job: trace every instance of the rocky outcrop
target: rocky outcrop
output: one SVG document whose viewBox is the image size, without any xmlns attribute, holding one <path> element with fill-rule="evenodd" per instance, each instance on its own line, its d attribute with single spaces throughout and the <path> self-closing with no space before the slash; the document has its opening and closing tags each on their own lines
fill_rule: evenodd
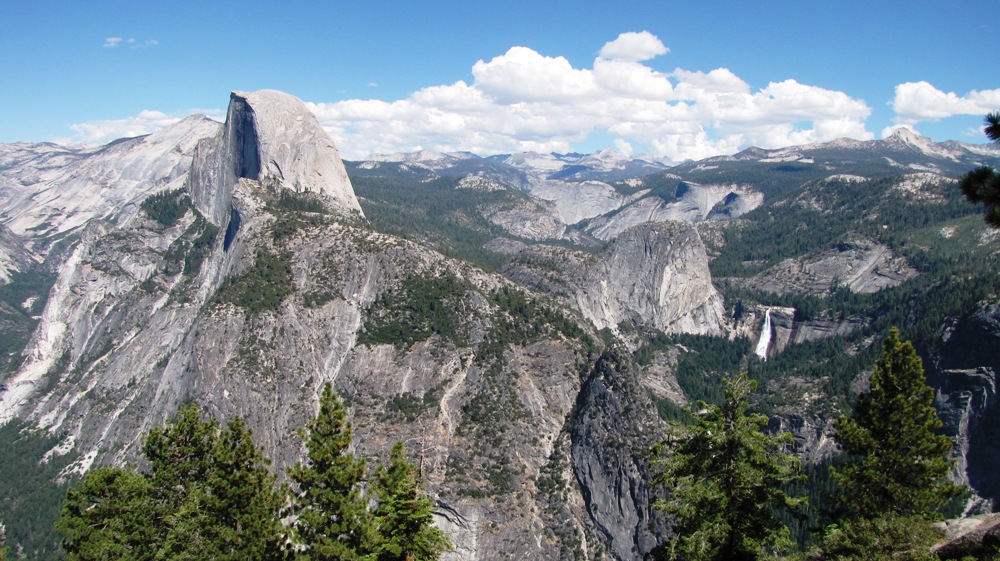
<svg viewBox="0 0 1000 561">
<path fill-rule="evenodd" d="M 191 175 L 191 192 L 196 208 L 214 224 L 224 226 L 228 223 L 233 189 L 240 178 L 257 181 L 275 191 L 280 188 L 298 193 L 311 192 L 321 195 L 335 207 L 350 213 L 361 214 L 361 209 L 336 146 L 303 102 L 289 94 L 270 90 L 248 93 L 232 92 L 225 125 L 216 138 L 204 140 L 198 147 Z"/>
<path fill-rule="evenodd" d="M 735 185 L 703 185 L 685 182 L 679 182 L 672 200 L 665 200 L 658 196 L 646 196 L 641 192 L 615 212 L 591 220 L 587 225 L 587 230 L 599 239 L 610 240 L 630 228 L 643 223 L 672 221 L 693 222 L 735 218 L 759 206 L 763 201 L 763 195 L 747 186 Z"/>
<path fill-rule="evenodd" d="M 664 223 L 634 228 L 620 236 L 605 250 L 600 271 L 583 290 L 577 292 L 577 301 L 584 314 L 600 328 L 614 328 L 624 320 L 639 324 L 647 323 L 666 332 L 721 334 L 725 323 L 722 299 L 712 286 L 705 249 L 696 230 L 691 226 L 674 223 Z"/>
<path fill-rule="evenodd" d="M 721 334 L 726 323 L 721 297 L 712 285 L 705 249 L 697 232 L 692 226 L 680 223 L 651 223 L 636 227 L 618 237 L 598 255 L 565 249 L 536 246 L 524 249 L 502 272 L 519 283 L 558 295 L 576 309 L 597 328 L 615 331 L 622 322 L 653 327 L 672 333 Z"/>
<path fill-rule="evenodd" d="M 941 560 L 978 559 L 991 558 L 1000 547 L 1000 514 L 989 515 L 949 520 L 934 525 L 935 528 L 944 534 L 944 541 L 932 548 L 932 552 Z"/>
<path fill-rule="evenodd" d="M 25 239 L 15 234 L 5 226 L 0 225 L 0 285 L 8 283 L 11 279 L 12 274 L 27 272 L 40 263 L 40 258 L 25 248 Z"/>
<path fill-rule="evenodd" d="M 834 437 L 833 419 L 826 419 L 821 417 L 792 413 L 784 415 L 775 416 L 769 419 L 768 431 L 775 432 L 788 432 L 792 434 L 795 442 L 794 450 L 796 454 L 805 464 L 817 464 L 829 459 L 839 452 Z"/>
<path fill-rule="evenodd" d="M 996 466 L 1000 464 L 1000 408 L 998 404 L 997 387 L 1000 370 L 1000 356 L 996 351 L 1000 346 L 1000 303 L 984 302 L 971 314 L 948 323 L 942 329 L 942 346 L 933 354 L 927 366 L 929 383 L 937 389 L 937 406 L 947 432 L 954 439 L 956 460 L 955 479 L 972 487 L 982 504 L 976 504 L 975 496 L 969 508 L 975 510 L 987 509 L 1000 503 L 1000 485 L 995 476 Z"/>
<path fill-rule="evenodd" d="M 809 257 L 786 259 L 770 269 L 749 279 L 738 281 L 743 285 L 762 291 L 780 294 L 794 293 L 824 295 L 839 287 L 845 287 L 856 293 L 872 293 L 899 285 L 918 274 L 903 257 L 897 255 L 886 246 L 867 240 L 859 239 L 838 244 L 836 248 Z"/>
<path fill-rule="evenodd" d="M 535 199 L 517 199 L 517 200 L 481 205 L 478 210 L 486 220 L 502 228 L 510 234 L 528 240 L 556 240 L 564 238 L 567 227 L 558 217 L 558 213 L 552 203 Z"/>
<path fill-rule="evenodd" d="M 651 483 L 650 450 L 665 430 L 646 391 L 639 383 L 634 367 L 621 363 L 612 352 L 598 361 L 581 391 L 571 432 L 574 471 L 582 489 L 590 516 L 599 534 L 609 545 L 613 558 L 619 560 L 642 559 L 667 535 L 664 516 L 652 508 L 656 498 Z"/>
<path fill-rule="evenodd" d="M 562 222 L 570 225 L 614 211 L 636 198 L 623 195 L 615 190 L 610 184 L 594 180 L 578 182 L 544 179 L 532 184 L 529 192 L 533 196 L 553 203 L 558 211 Z"/>
</svg>

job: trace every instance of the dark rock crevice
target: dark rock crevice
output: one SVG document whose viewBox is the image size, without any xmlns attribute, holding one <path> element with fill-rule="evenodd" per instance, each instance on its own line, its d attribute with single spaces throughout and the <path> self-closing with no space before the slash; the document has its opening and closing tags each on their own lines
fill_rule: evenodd
<svg viewBox="0 0 1000 561">
<path fill-rule="evenodd" d="M 233 145 L 235 149 L 234 172 L 237 177 L 258 180 L 260 175 L 260 150 L 258 137 L 255 125 L 254 113 L 252 109 L 243 98 L 239 97 L 235 93 L 230 96 L 234 105 L 233 114 Z"/>
</svg>

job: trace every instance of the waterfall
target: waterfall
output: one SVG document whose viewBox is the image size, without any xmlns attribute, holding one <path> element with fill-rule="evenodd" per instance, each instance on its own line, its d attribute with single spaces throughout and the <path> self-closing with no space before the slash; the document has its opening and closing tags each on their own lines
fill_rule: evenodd
<svg viewBox="0 0 1000 561">
<path fill-rule="evenodd" d="M 768 348 L 771 340 L 771 333 L 772 329 L 771 324 L 770 311 L 768 308 L 765 313 L 765 320 L 761 334 L 754 353 L 766 362 Z"/>
</svg>

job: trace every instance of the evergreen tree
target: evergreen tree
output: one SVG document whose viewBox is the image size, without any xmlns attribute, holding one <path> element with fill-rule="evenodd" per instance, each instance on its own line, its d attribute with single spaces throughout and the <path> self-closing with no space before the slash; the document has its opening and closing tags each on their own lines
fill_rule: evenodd
<svg viewBox="0 0 1000 561">
<path fill-rule="evenodd" d="M 160 510 L 153 499 L 150 478 L 129 470 L 118 468 L 98 468 L 88 472 L 77 484 L 68 489 L 57 528 L 64 536 L 63 546 L 70 561 L 105 560 L 131 560 L 142 561 L 153 560 L 163 536 L 159 517 L 154 512 Z"/>
<path fill-rule="evenodd" d="M 437 561 L 445 551 L 451 548 L 451 542 L 443 531 L 433 526 L 433 501 L 423 493 L 414 466 L 405 457 L 403 444 L 396 441 L 390 453 L 389 466 L 379 466 L 373 481 L 373 491 L 377 501 L 374 517 L 376 537 L 375 552 L 377 561 Z"/>
<path fill-rule="evenodd" d="M 294 485 L 292 511 L 296 518 L 293 527 L 295 547 L 299 550 L 298 558 L 312 560 L 345 560 L 370 559 L 371 523 L 365 498 L 361 495 L 361 484 L 365 474 L 365 461 L 355 457 L 349 450 L 352 438 L 351 424 L 346 420 L 346 410 L 328 382 L 321 393 L 319 414 L 306 425 L 305 438 L 307 458 L 306 463 L 298 462 L 288 473 Z"/>
<path fill-rule="evenodd" d="M 152 464 L 153 485 L 161 504 L 171 505 L 163 523 L 167 530 L 160 549 L 160 558 L 231 560 L 280 558 L 282 528 L 278 517 L 283 504 L 282 496 L 276 488 L 275 479 L 267 469 L 268 460 L 252 442 L 251 434 L 242 419 L 236 418 L 228 422 L 225 430 L 220 430 L 215 420 L 201 421 L 194 405 L 181 410 L 172 426 L 152 431 L 146 445 L 147 456 Z"/>
<path fill-rule="evenodd" d="M 822 548 L 805 558 L 812 560 L 843 561 L 939 561 L 938 556 L 932 553 L 932 547 L 941 541 L 942 534 L 935 530 L 927 520 L 920 516 L 901 516 L 888 515 L 873 519 L 861 518 L 844 521 L 841 525 L 828 527 L 822 541 Z"/>
<path fill-rule="evenodd" d="M 90 472 L 67 493 L 58 527 L 64 533 L 64 546 L 71 561 L 95 559 L 250 560 L 268 560 L 281 558 L 281 525 L 278 517 L 284 499 L 275 486 L 275 478 L 266 470 L 267 460 L 252 441 L 250 432 L 241 419 L 233 419 L 223 431 L 214 420 L 202 422 L 195 406 L 182 407 L 171 422 L 150 431 L 144 443 L 145 454 L 150 463 L 150 473 L 142 474 L 119 468 L 99 468 Z"/>
<path fill-rule="evenodd" d="M 952 449 L 951 439 L 938 433 L 942 424 L 933 405 L 935 391 L 926 384 L 921 360 L 911 343 L 901 341 L 899 331 L 893 327 L 883 345 L 883 352 L 871 377 L 869 390 L 859 397 L 850 418 L 842 416 L 834 423 L 836 442 L 851 459 L 839 469 L 831 471 L 840 488 L 839 503 L 846 510 L 870 518 L 886 515 L 904 516 L 929 514 L 962 492 L 962 488 L 946 480 L 953 463 L 948 459 Z"/>
<path fill-rule="evenodd" d="M 670 559 L 705 560 L 752 560 L 761 557 L 766 550 L 780 551 L 792 546 L 789 529 L 777 516 L 778 511 L 799 508 L 805 499 L 791 497 L 783 490 L 789 482 L 799 478 L 800 462 L 787 449 L 792 443 L 791 433 L 769 434 L 762 432 L 768 420 L 764 414 L 747 414 L 749 398 L 758 386 L 744 373 L 733 379 L 725 379 L 725 401 L 722 407 L 699 401 L 696 408 L 687 410 L 697 421 L 691 426 L 672 424 L 670 437 L 656 448 L 654 463 L 664 469 L 654 480 L 666 487 L 671 497 L 654 505 L 674 516 L 674 536 L 661 554 Z"/>
<path fill-rule="evenodd" d="M 269 461 L 253 443 L 251 432 L 242 419 L 237 417 L 230 421 L 216 443 L 213 455 L 213 468 L 207 481 L 208 487 L 213 491 L 209 505 L 214 527 L 218 528 L 218 552 L 214 559 L 235 561 L 249 559 L 276 559 L 281 557 L 282 529 L 278 514 L 284 505 L 285 493 L 276 487 L 275 478 L 267 468 Z"/>
<path fill-rule="evenodd" d="M 984 219 L 987 224 L 994 228 L 1000 228 L 1000 173 L 988 166 L 982 166 L 963 176 L 958 184 L 968 200 L 974 204 L 982 203 L 985 207 Z M 986 115 L 984 131 L 988 138 L 1000 145 L 1000 112 L 994 112 Z"/>
</svg>

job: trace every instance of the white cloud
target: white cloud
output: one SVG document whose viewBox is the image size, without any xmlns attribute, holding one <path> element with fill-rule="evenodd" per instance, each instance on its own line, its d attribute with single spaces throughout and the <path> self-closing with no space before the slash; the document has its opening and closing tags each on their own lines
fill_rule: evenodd
<svg viewBox="0 0 1000 561">
<path fill-rule="evenodd" d="M 614 140 L 615 150 L 623 155 L 631 157 L 634 151 L 633 147 L 626 141 L 620 138 Z"/>
<path fill-rule="evenodd" d="M 603 58 L 631 62 L 636 62 L 650 59 L 668 53 L 669 49 L 664 45 L 660 39 L 647 31 L 640 32 L 628 32 L 620 34 L 614 41 L 606 43 L 598 55 Z"/>
<path fill-rule="evenodd" d="M 80 142 L 93 146 L 99 146 L 120 138 L 134 137 L 149 134 L 180 121 L 182 117 L 171 116 L 158 111 L 145 110 L 134 116 L 121 119 L 92 121 L 70 125 L 75 134 L 74 138 L 64 138 L 56 139 L 56 142 L 65 143 L 75 143 Z M 208 112 L 203 112 L 218 115 L 218 110 Z"/>
<path fill-rule="evenodd" d="M 650 68 L 637 62 L 598 58 L 594 63 L 593 75 L 597 85 L 606 90 L 619 92 L 626 95 L 639 98 L 664 100 L 673 97 L 673 86 L 666 75 L 656 72 Z"/>
<path fill-rule="evenodd" d="M 845 136 L 862 139 L 874 138 L 864 127 L 871 108 L 847 94 L 789 80 L 774 82 L 757 91 L 729 69 L 658 71 L 641 61 L 669 52 L 660 40 L 648 32 L 626 33 L 606 44 L 590 68 L 575 68 L 565 57 L 543 55 L 527 47 L 514 47 L 489 61 L 478 60 L 472 67 L 473 81 L 425 87 L 399 100 L 358 99 L 307 104 L 337 143 L 345 159 L 361 159 L 371 154 L 429 149 L 442 151 L 467 150 L 484 155 L 519 151 L 564 152 L 578 149 L 589 139 L 606 137 L 616 147 L 675 161 L 730 154 L 751 145 L 772 148 L 833 140 Z M 73 126 L 85 141 L 110 140 L 109 135 L 146 133 L 157 120 L 135 117 L 118 121 L 103 121 Z"/>
<path fill-rule="evenodd" d="M 159 41 L 156 39 L 150 39 L 143 41 L 138 41 L 134 38 L 110 37 L 106 37 L 103 45 L 102 46 L 106 48 L 115 48 L 124 44 L 134 48 L 159 45 Z"/>
<path fill-rule="evenodd" d="M 546 57 L 526 47 L 512 47 L 504 55 L 496 57 L 489 62 L 479 61 L 472 68 L 475 84 L 479 89 L 502 103 L 511 103 L 541 101 L 545 100 L 562 102 L 594 95 L 597 91 L 590 71 L 574 69 L 565 57 Z"/>
<path fill-rule="evenodd" d="M 912 125 L 924 121 L 935 121 L 957 115 L 983 115 L 1000 108 L 1000 89 L 978 91 L 974 90 L 964 96 L 960 96 L 953 92 L 943 92 L 926 81 L 902 83 L 896 86 L 892 106 L 896 114 L 895 121 L 900 124 Z"/>
<path fill-rule="evenodd" d="M 548 57 L 526 47 L 515 47 L 488 61 L 479 60 L 472 68 L 473 82 L 427 87 L 395 102 L 358 99 L 310 105 L 348 159 L 360 159 L 370 154 L 424 149 L 467 150 L 482 154 L 518 151 L 568 151 L 595 135 L 611 136 L 613 145 L 671 160 L 695 159 L 733 152 L 751 145 L 774 147 L 827 141 L 846 136 L 862 139 L 874 138 L 864 127 L 871 108 L 846 94 L 789 80 L 775 82 L 758 91 L 725 67 L 702 72 L 679 69 L 664 74 L 639 61 L 668 52 L 657 37 L 646 32 L 623 34 L 605 46 L 591 68 L 574 68 L 565 57 Z"/>
</svg>

